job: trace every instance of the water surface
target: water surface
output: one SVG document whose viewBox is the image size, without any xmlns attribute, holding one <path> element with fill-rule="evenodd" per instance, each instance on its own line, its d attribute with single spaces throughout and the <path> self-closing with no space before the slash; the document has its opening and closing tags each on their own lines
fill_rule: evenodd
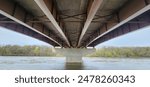
<svg viewBox="0 0 150 87">
<path fill-rule="evenodd" d="M 150 70 L 150 58 L 117 58 L 83 58 L 83 63 L 81 64 L 66 64 L 65 62 L 65 58 L 57 57 L 22 57 L 16 56 L 18 57 L 12 56 L 14 57 L 10 56 L 4 57 L 5 56 L 0 56 L 0 70 L 75 70 L 73 69 L 81 70 Z"/>
</svg>

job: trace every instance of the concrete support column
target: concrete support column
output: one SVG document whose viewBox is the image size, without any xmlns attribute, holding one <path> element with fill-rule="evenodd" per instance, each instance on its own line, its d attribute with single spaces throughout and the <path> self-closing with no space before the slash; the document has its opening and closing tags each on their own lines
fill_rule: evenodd
<svg viewBox="0 0 150 87">
<path fill-rule="evenodd" d="M 82 48 L 55 48 L 54 51 L 55 52 L 63 55 L 66 56 L 66 62 L 69 63 L 82 63 L 82 58 L 83 56 L 91 53 L 95 51 L 95 49 L 94 48 L 90 49 Z"/>
</svg>

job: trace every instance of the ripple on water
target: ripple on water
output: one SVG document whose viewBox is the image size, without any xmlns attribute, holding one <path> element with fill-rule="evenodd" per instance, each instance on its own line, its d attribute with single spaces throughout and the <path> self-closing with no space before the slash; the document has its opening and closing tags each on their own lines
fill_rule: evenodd
<svg viewBox="0 0 150 87">
<path fill-rule="evenodd" d="M 123 70 L 134 69 L 132 70 L 139 69 L 149 69 L 150 71 L 150 59 L 146 58 L 136 59 L 122 58 L 118 59 L 104 58 L 84 58 L 83 60 L 83 64 L 66 64 L 65 59 L 66 58 L 59 58 L 61 57 L 56 58 L 52 57 L 53 58 L 49 57 L 0 57 L 0 69 L 15 69 L 20 70 L 18 69 L 25 70 L 58 70 L 91 70 L 114 70 L 114 69 L 118 70 Z"/>
<path fill-rule="evenodd" d="M 16 62 L 10 61 L 0 61 L 0 64 L 14 64 Z"/>
</svg>

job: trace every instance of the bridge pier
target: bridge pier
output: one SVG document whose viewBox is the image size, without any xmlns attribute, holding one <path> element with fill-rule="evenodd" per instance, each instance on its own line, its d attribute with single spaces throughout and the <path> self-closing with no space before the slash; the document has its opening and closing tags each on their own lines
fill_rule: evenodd
<svg viewBox="0 0 150 87">
<path fill-rule="evenodd" d="M 54 51 L 55 52 L 63 55 L 66 56 L 66 63 L 82 63 L 82 58 L 83 56 L 93 52 L 96 50 L 94 48 L 90 49 L 82 48 L 55 48 Z"/>
</svg>

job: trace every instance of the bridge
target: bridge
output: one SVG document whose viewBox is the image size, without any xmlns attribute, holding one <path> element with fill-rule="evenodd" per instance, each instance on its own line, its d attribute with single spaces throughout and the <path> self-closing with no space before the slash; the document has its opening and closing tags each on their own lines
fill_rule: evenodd
<svg viewBox="0 0 150 87">
<path fill-rule="evenodd" d="M 150 25 L 150 0 L 0 0 L 0 26 L 5 27 L 8 29 L 21 33 L 40 40 L 50 44 L 55 47 L 61 47 L 61 49 L 55 49 L 55 51 L 60 53 L 66 55 L 67 59 L 67 62 L 81 62 L 84 54 L 93 52 L 95 46 L 101 43 L 122 35 L 123 35 Z M 88 47 L 93 47 L 93 49 L 88 49 Z"/>
</svg>

